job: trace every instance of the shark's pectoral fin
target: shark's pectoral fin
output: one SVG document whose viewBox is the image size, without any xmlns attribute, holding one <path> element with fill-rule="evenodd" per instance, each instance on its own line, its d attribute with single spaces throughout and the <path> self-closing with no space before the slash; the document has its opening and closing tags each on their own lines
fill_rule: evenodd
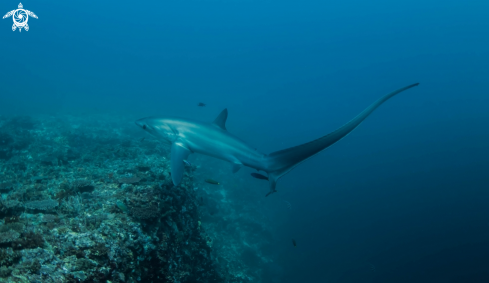
<svg viewBox="0 0 489 283">
<path fill-rule="evenodd" d="M 182 143 L 177 141 L 172 144 L 171 153 L 171 172 L 173 184 L 176 186 L 181 182 L 185 169 L 184 162 L 190 154 L 192 152 Z"/>
<path fill-rule="evenodd" d="M 236 163 L 232 163 L 232 172 L 234 173 L 238 172 L 241 168 L 242 166 L 243 168 L 243 164 L 239 162 L 234 162 Z"/>
</svg>

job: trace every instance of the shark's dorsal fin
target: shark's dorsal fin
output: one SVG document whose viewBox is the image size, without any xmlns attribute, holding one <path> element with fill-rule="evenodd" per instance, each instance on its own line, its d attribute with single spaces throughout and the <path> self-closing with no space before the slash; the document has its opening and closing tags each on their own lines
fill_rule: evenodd
<svg viewBox="0 0 489 283">
<path fill-rule="evenodd" d="M 221 112 L 213 122 L 213 124 L 217 125 L 219 127 L 224 130 L 226 130 L 225 124 L 227 119 L 228 113 L 227 108 Z"/>
</svg>

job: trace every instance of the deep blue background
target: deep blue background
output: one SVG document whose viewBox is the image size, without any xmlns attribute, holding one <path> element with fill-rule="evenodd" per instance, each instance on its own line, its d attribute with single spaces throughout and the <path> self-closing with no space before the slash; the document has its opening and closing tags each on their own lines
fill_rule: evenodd
<svg viewBox="0 0 489 283">
<path fill-rule="evenodd" d="M 347 138 L 297 168 L 278 182 L 279 195 L 264 202 L 277 207 L 276 219 L 282 223 L 276 232 L 275 251 L 281 258 L 268 276 L 280 278 L 287 282 L 489 282 L 488 146 L 489 1 L 309 1 L 178 1 L 23 1 L 24 8 L 37 14 L 40 19 L 29 18 L 29 32 L 11 32 L 12 18 L 0 20 L 0 115 L 115 112 L 137 116 L 160 115 L 177 115 L 211 121 L 226 106 L 229 110 L 228 129 L 267 153 L 315 139 L 343 124 L 380 96 L 411 83 L 420 82 L 420 86 L 399 95 L 381 107 Z M 284 222 L 277 201 L 279 197 L 292 202 L 292 211 L 283 211 Z M 8 0 L 0 3 L 2 14 L 15 9 L 19 2 Z M 258 190 L 267 191 L 267 184 L 258 183 Z M 298 241 L 296 249 L 290 244 L 291 237 Z M 195 107 L 201 101 L 209 105 L 204 108 Z"/>
</svg>

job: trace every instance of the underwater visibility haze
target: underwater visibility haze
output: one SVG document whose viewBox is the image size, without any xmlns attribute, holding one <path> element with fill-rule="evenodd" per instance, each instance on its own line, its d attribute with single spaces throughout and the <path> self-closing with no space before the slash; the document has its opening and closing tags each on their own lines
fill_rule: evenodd
<svg viewBox="0 0 489 283">
<path fill-rule="evenodd" d="M 310 282 L 489 282 L 489 244 L 489 148 L 489 80 L 489 1 L 321 1 L 231 0 L 70 2 L 49 0 L 25 2 L 2 1 L 0 29 L 0 282 L 250 282 L 275 283 Z"/>
</svg>

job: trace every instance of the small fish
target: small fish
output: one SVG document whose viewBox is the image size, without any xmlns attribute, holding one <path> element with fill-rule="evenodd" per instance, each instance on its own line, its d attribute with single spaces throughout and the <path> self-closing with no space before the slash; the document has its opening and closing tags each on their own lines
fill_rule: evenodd
<svg viewBox="0 0 489 283">
<path fill-rule="evenodd" d="M 117 153 L 121 150 L 119 148 L 115 153 Z"/>
<path fill-rule="evenodd" d="M 204 181 L 210 184 L 219 185 L 220 185 L 220 183 L 212 179 L 207 179 Z"/>
<path fill-rule="evenodd" d="M 142 142 L 145 140 L 145 137 L 144 137 L 139 141 Z"/>
<path fill-rule="evenodd" d="M 183 160 L 184 164 L 187 166 L 191 167 L 191 163 L 186 160 Z"/>
<path fill-rule="evenodd" d="M 201 107 L 205 107 L 207 105 L 204 103 L 200 102 L 200 104 L 199 102 L 197 106 Z"/>
<path fill-rule="evenodd" d="M 296 239 L 292 239 L 292 243 L 295 248 L 297 245 L 296 241 L 294 240 Z"/>
<path fill-rule="evenodd" d="M 291 206 L 290 202 L 284 200 L 285 203 L 288 209 L 291 210 Z"/>
<path fill-rule="evenodd" d="M 251 176 L 258 179 L 265 180 L 269 180 L 269 178 L 261 174 L 257 173 L 251 173 Z"/>
<path fill-rule="evenodd" d="M 270 194 L 277 192 L 277 190 L 272 190 L 274 191 L 269 191 L 266 195 L 267 198 Z"/>
</svg>

